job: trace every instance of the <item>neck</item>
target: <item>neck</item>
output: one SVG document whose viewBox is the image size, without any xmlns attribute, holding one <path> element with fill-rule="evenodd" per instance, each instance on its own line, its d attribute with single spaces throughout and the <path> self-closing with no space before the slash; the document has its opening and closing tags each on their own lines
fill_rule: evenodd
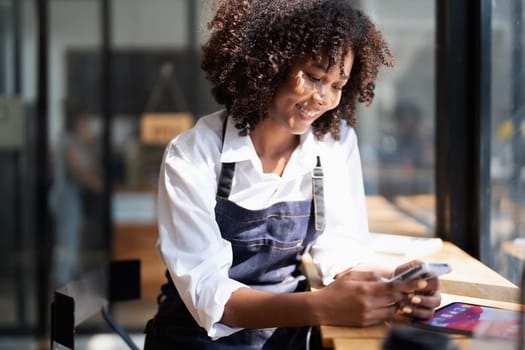
<svg viewBox="0 0 525 350">
<path fill-rule="evenodd" d="M 291 155 L 300 142 L 300 136 L 287 133 L 280 133 L 272 128 L 261 125 L 258 125 L 250 134 L 251 139 L 257 154 L 261 161 L 264 173 L 275 173 L 281 176 Z"/>
</svg>

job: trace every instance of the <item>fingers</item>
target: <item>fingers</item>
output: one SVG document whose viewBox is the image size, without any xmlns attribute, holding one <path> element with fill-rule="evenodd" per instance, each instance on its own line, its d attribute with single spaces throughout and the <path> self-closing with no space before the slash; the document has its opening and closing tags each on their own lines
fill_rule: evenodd
<svg viewBox="0 0 525 350">
<path fill-rule="evenodd" d="M 396 267 L 394 274 L 395 275 L 397 275 L 417 265 L 421 263 L 421 261 L 419 260 L 413 260 Z"/>
<path fill-rule="evenodd" d="M 428 287 L 428 282 L 425 280 L 411 280 L 407 281 L 397 280 L 381 280 L 371 286 L 372 290 L 370 290 L 370 293 L 378 296 L 383 294 L 383 296 L 388 295 L 403 293 L 405 294 L 412 293 L 416 291 L 426 291 Z"/>
<path fill-rule="evenodd" d="M 394 288 L 403 292 L 404 294 L 404 299 L 398 304 L 398 312 L 404 315 L 416 318 L 427 319 L 432 317 L 434 313 L 434 309 L 440 305 L 441 301 L 441 296 L 439 292 L 439 279 L 435 276 L 428 279 L 422 279 L 406 281 L 393 281 Z"/>
<path fill-rule="evenodd" d="M 410 304 L 416 307 L 422 308 L 433 309 L 439 306 L 441 302 L 441 297 L 440 293 L 435 293 L 437 294 L 426 296 L 418 294 L 411 294 L 407 295 L 404 301 L 406 304 Z"/>
<path fill-rule="evenodd" d="M 373 271 L 365 271 L 348 269 L 338 274 L 333 278 L 338 279 L 344 278 L 349 279 L 350 279 L 354 281 L 369 281 L 374 282 L 379 281 L 381 280 L 381 276 L 377 273 Z"/>
<path fill-rule="evenodd" d="M 405 281 L 401 280 L 394 280 L 385 282 L 387 291 L 390 292 L 394 291 L 406 293 L 407 294 L 412 293 L 417 290 L 420 291 L 426 290 L 428 286 L 428 281 L 421 279 L 416 279 L 410 280 Z"/>
<path fill-rule="evenodd" d="M 402 288 L 393 281 L 385 281 L 377 274 L 373 272 L 353 271 L 343 276 L 334 283 L 348 283 L 353 285 L 354 291 L 359 296 L 367 298 L 371 300 L 370 304 L 380 307 L 393 305 L 402 301 L 407 293 L 403 293 L 406 287 Z"/>
<path fill-rule="evenodd" d="M 435 292 L 427 295 L 423 294 L 394 292 L 387 293 L 389 286 L 396 284 L 391 282 L 376 283 L 384 288 L 377 288 L 375 292 L 384 292 L 387 294 L 381 295 L 376 294 L 369 297 L 369 301 L 374 307 L 370 309 L 365 318 L 361 321 L 361 325 L 365 326 L 374 324 L 382 320 L 390 319 L 396 312 L 414 318 L 428 319 L 432 317 L 436 308 L 441 304 L 441 296 L 439 292 Z"/>
<path fill-rule="evenodd" d="M 369 312 L 366 319 L 362 321 L 362 326 L 370 326 L 378 323 L 383 321 L 391 319 L 395 314 L 397 310 L 397 305 L 390 305 L 388 306 L 375 308 L 375 309 Z"/>
<path fill-rule="evenodd" d="M 378 307 L 382 307 L 397 306 L 398 305 L 406 299 L 406 295 L 402 293 L 391 293 L 393 294 L 388 294 L 380 296 L 375 297 L 376 300 L 375 303 Z"/>
<path fill-rule="evenodd" d="M 334 276 L 334 279 L 337 279 L 349 273 L 352 269 L 352 267 L 350 267 L 338 273 Z"/>
<path fill-rule="evenodd" d="M 426 319 L 432 317 L 435 308 L 440 305 L 441 300 L 437 278 L 426 280 L 391 280 L 385 281 L 376 273 L 368 271 L 359 271 L 351 270 L 346 272 L 322 290 L 327 298 L 341 302 L 341 306 L 331 311 L 333 324 L 341 324 L 359 326 L 368 326 L 392 318 L 397 311 L 411 317 Z"/>
<path fill-rule="evenodd" d="M 393 289 L 407 293 L 411 293 L 416 292 L 419 294 L 426 294 L 430 295 L 439 290 L 439 278 L 432 274 L 430 278 L 419 279 L 415 279 L 404 281 L 398 280 L 392 281 L 394 285 Z"/>
<path fill-rule="evenodd" d="M 323 298 L 332 301 L 326 305 L 330 319 L 327 324 L 341 325 L 366 326 L 378 323 L 389 319 L 395 314 L 398 304 L 403 301 L 404 294 L 398 291 L 389 290 L 388 283 L 382 282 L 376 274 L 370 273 L 356 273 L 353 271 L 336 280 L 318 292 L 323 294 Z"/>
<path fill-rule="evenodd" d="M 441 302 L 441 296 L 439 292 L 438 292 L 433 295 L 428 296 L 414 295 L 411 299 L 411 303 L 416 305 L 419 307 L 423 307 L 429 309 L 433 309 L 438 308 Z"/>
<path fill-rule="evenodd" d="M 360 313 L 355 325 L 360 326 L 369 326 L 392 318 L 395 314 L 398 308 L 399 303 L 404 297 L 400 294 L 395 296 L 391 295 L 387 296 L 369 296 L 363 306 L 362 312 Z"/>
<path fill-rule="evenodd" d="M 426 280 L 427 284 L 427 286 L 417 291 L 420 294 L 433 294 L 438 291 L 439 291 L 440 287 L 440 282 L 438 277 L 434 275 L 430 278 Z"/>
<path fill-rule="evenodd" d="M 405 301 L 400 304 L 398 310 L 402 314 L 416 318 L 427 319 L 432 317 L 434 313 L 434 309 L 440 305 L 441 301 L 441 296 L 439 292 L 427 296 L 419 294 L 411 294 L 407 295 Z"/>
</svg>

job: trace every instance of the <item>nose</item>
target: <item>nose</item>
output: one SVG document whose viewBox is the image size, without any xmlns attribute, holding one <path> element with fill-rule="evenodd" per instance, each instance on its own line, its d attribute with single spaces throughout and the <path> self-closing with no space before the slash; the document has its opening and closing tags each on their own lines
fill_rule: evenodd
<svg viewBox="0 0 525 350">
<path fill-rule="evenodd" d="M 328 102 L 328 96 L 326 92 L 324 87 L 318 87 L 313 93 L 313 94 L 312 98 L 314 102 L 322 106 L 327 104 Z"/>
</svg>

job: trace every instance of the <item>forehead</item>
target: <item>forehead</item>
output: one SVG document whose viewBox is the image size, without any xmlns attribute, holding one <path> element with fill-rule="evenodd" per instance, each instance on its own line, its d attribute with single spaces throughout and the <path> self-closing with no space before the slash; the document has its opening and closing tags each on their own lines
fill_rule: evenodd
<svg viewBox="0 0 525 350">
<path fill-rule="evenodd" d="M 323 55 L 316 59 L 310 58 L 304 59 L 298 62 L 301 67 L 314 67 L 322 70 L 328 73 L 329 72 L 337 70 L 341 70 L 340 73 L 342 75 L 348 76 L 351 70 L 353 64 L 354 56 L 353 52 L 350 50 L 344 55 L 338 54 L 335 58 L 335 62 L 329 67 L 329 59 L 327 55 Z"/>
</svg>

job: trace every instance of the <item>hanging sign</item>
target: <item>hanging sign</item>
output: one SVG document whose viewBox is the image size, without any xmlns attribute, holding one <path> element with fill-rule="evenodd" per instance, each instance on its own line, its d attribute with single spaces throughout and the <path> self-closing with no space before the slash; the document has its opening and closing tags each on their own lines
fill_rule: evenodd
<svg viewBox="0 0 525 350">
<path fill-rule="evenodd" d="M 193 117 L 191 113 L 147 113 L 142 116 L 140 124 L 140 136 L 142 144 L 157 145 L 165 145 L 173 138 L 180 133 L 192 127 L 194 122 Z"/>
</svg>

